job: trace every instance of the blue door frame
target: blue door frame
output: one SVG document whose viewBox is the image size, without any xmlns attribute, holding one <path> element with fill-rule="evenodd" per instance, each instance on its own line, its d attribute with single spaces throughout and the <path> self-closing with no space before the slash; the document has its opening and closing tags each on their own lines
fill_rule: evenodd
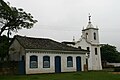
<svg viewBox="0 0 120 80">
<path fill-rule="evenodd" d="M 77 56 L 79 57 L 76 57 L 76 67 L 77 71 L 81 71 L 81 57 Z"/>
<path fill-rule="evenodd" d="M 25 61 L 19 61 L 19 67 L 18 65 L 19 69 L 18 67 L 19 74 L 25 74 Z"/>
<path fill-rule="evenodd" d="M 60 56 L 56 56 L 55 59 L 55 73 L 60 73 L 61 71 L 61 57 Z"/>
</svg>

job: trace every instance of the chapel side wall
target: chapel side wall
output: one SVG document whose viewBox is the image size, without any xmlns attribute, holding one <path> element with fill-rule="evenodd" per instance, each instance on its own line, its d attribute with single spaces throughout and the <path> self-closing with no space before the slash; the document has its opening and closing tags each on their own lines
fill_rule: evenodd
<svg viewBox="0 0 120 80">
<path fill-rule="evenodd" d="M 88 70 L 102 70 L 101 61 L 100 47 L 99 45 L 94 46 L 96 45 L 92 45 L 88 43 L 87 43 L 85 39 L 81 39 L 80 41 L 76 43 L 75 47 L 79 47 L 79 46 L 83 49 L 87 49 L 88 46 L 90 50 L 90 52 L 88 60 Z M 95 48 L 97 48 L 97 56 L 95 53 Z"/>
<path fill-rule="evenodd" d="M 98 61 L 99 59 L 98 64 L 99 62 L 98 66 L 98 69 L 101 70 L 102 70 L 102 67 L 101 56 L 100 45 L 98 48 Z"/>
<path fill-rule="evenodd" d="M 82 71 L 84 71 L 84 64 L 86 64 L 85 58 L 85 54 L 64 54 L 60 53 L 62 54 L 59 54 L 55 53 L 57 54 L 53 53 L 55 54 L 51 53 L 26 53 L 26 74 L 30 74 L 43 73 L 54 73 L 55 71 L 55 59 L 54 61 L 56 55 L 57 56 L 61 56 L 61 72 L 72 72 L 76 71 L 76 57 L 79 56 L 81 57 Z M 38 68 L 34 69 L 32 69 L 29 67 L 30 63 L 29 65 L 30 60 L 30 56 L 33 55 L 39 56 L 38 57 Z M 50 56 L 50 68 L 43 68 L 43 56 Z M 73 67 L 69 67 L 68 69 L 67 64 L 67 58 L 68 56 L 72 56 L 73 58 Z"/>
<path fill-rule="evenodd" d="M 90 50 L 89 54 L 90 52 L 89 56 L 88 61 L 88 70 L 92 70 L 93 68 L 92 67 L 93 65 L 92 64 L 93 60 L 92 60 L 94 56 L 93 56 L 91 51 L 92 51 L 91 45 L 86 42 L 85 39 L 81 39 L 80 42 L 76 43 L 77 44 L 73 47 L 77 47 L 77 49 L 80 45 L 81 48 L 86 50 L 88 46 Z"/>
<path fill-rule="evenodd" d="M 24 56 L 25 54 L 25 50 L 24 49 L 16 39 L 15 39 L 9 48 L 9 55 L 10 61 L 20 61 L 23 54 Z"/>
<path fill-rule="evenodd" d="M 92 58 L 92 62 L 93 66 L 92 64 L 92 70 L 102 70 L 101 61 L 100 46 L 91 46 L 91 50 Z M 97 48 L 97 54 L 95 54 L 95 48 Z"/>
</svg>

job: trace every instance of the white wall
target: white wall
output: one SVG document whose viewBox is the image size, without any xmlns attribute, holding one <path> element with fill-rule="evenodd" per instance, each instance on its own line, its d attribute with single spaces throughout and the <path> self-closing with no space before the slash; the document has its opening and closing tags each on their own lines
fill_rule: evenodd
<svg viewBox="0 0 120 80">
<path fill-rule="evenodd" d="M 114 65 L 114 67 L 120 67 L 120 63 L 108 63 L 107 61 L 107 65 Z"/>
<path fill-rule="evenodd" d="M 81 48 L 87 50 L 87 46 L 88 48 L 89 46 L 90 52 L 88 60 L 88 70 L 92 70 L 92 65 L 93 67 L 92 60 L 91 47 L 91 45 L 86 42 L 85 39 L 81 39 L 79 43 L 78 41 L 75 46 L 76 47 L 82 46 L 81 47 Z"/>
<path fill-rule="evenodd" d="M 91 67 L 92 65 L 92 70 L 102 70 L 101 61 L 100 46 L 91 46 L 91 53 L 90 51 L 92 61 L 91 64 L 92 62 Z M 95 55 L 95 48 L 97 48 L 97 55 Z"/>
<path fill-rule="evenodd" d="M 22 56 L 25 55 L 25 50 L 16 39 L 15 39 L 11 45 L 10 45 L 9 49 L 9 53 L 10 61 L 20 61 Z M 12 51 L 12 49 L 13 49 L 13 50 Z"/>
<path fill-rule="evenodd" d="M 42 73 L 54 73 L 55 71 L 55 59 L 54 61 L 56 55 L 57 56 L 61 56 L 61 72 L 67 72 L 76 71 L 76 57 L 79 56 L 81 57 L 82 71 L 84 70 L 84 64 L 86 64 L 85 54 L 73 54 L 75 53 L 71 54 L 64 54 L 60 53 L 62 54 L 58 53 L 60 54 L 56 53 L 32 53 L 28 52 L 30 53 L 26 53 L 26 74 Z M 38 68 L 34 69 L 32 69 L 29 67 L 30 63 L 30 57 L 31 55 L 35 55 L 38 56 Z M 43 56 L 50 56 L 50 68 L 43 68 Z M 73 58 L 73 67 L 67 67 L 67 58 L 68 56 L 72 56 Z"/>
<path fill-rule="evenodd" d="M 88 70 L 102 70 L 101 61 L 100 48 L 100 46 L 92 46 L 91 44 L 87 43 L 85 39 L 84 38 L 80 38 L 82 39 L 76 43 L 74 47 L 79 47 L 80 45 L 82 49 L 87 49 L 88 46 L 90 50 L 90 52 L 88 60 Z M 97 48 L 97 55 L 95 55 L 95 48 Z"/>
</svg>

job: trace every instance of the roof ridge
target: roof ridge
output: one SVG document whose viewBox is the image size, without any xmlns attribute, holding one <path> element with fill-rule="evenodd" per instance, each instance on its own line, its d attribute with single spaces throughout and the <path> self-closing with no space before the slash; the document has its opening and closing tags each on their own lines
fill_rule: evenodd
<svg viewBox="0 0 120 80">
<path fill-rule="evenodd" d="M 34 37 L 27 36 L 15 35 L 15 37 L 19 37 L 32 39 L 43 39 L 48 40 L 52 40 L 52 39 L 46 38 Z M 54 41 L 55 40 L 53 40 L 53 41 Z"/>
</svg>

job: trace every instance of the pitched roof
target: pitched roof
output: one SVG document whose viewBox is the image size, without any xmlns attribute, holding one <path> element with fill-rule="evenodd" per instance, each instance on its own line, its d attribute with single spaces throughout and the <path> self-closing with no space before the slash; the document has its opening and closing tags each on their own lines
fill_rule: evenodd
<svg viewBox="0 0 120 80">
<path fill-rule="evenodd" d="M 27 37 L 23 36 L 16 35 L 14 38 L 15 39 L 17 39 L 20 44 L 26 49 L 37 49 L 50 50 L 57 50 L 70 51 L 87 51 L 82 49 L 81 49 L 69 46 L 65 44 L 58 42 L 55 41 L 50 39 L 40 38 Z"/>
</svg>

